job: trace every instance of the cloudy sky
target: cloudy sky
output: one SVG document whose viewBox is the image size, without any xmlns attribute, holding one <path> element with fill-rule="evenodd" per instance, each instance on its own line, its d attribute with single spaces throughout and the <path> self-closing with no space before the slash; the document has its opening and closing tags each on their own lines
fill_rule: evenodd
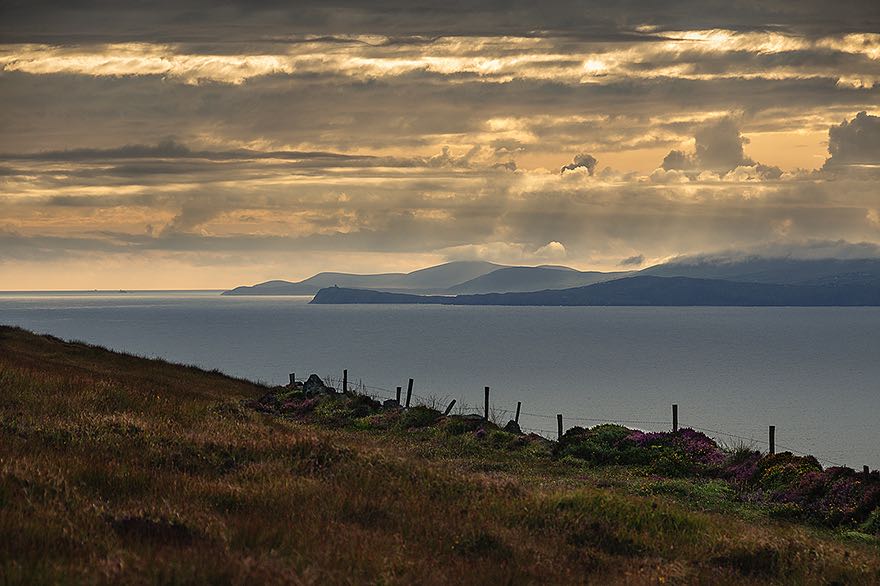
<svg viewBox="0 0 880 586">
<path fill-rule="evenodd" d="M 877 255 L 880 232 L 880 6 L 876 0 L 790 1 L 766 0 L 469 2 L 176 0 L 163 2 L 3 0 L 0 4 L 0 289 L 222 288 L 274 278 L 299 279 L 321 270 L 368 272 L 409 270 L 448 260 L 477 258 L 507 263 L 556 264 L 608 270 L 645 266 L 679 255 L 732 251 L 773 251 L 778 254 Z"/>
</svg>

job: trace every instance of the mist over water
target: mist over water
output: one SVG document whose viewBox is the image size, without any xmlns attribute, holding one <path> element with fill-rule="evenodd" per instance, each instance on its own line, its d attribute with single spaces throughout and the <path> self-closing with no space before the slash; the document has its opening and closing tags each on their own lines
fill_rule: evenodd
<svg viewBox="0 0 880 586">
<path fill-rule="evenodd" d="M 222 297 L 215 293 L 133 293 L 125 294 L 0 294 L 0 322 L 147 356 L 157 356 L 270 383 L 285 383 L 289 372 L 337 377 L 347 367 L 350 379 L 392 391 L 412 376 L 416 395 L 481 406 L 484 385 L 492 387 L 492 404 L 503 423 L 510 416 L 500 411 L 523 401 L 523 426 L 555 434 L 555 413 L 564 413 L 567 426 L 596 424 L 574 418 L 668 422 L 672 403 L 679 404 L 680 424 L 754 438 L 755 446 L 766 450 L 767 425 L 777 425 L 777 450 L 789 448 L 819 456 L 825 463 L 880 467 L 880 338 L 880 308 L 750 308 L 353 306 L 307 305 L 308 297 Z M 669 423 L 632 424 L 632 428 L 665 429 Z M 740 439 L 710 433 L 729 444 Z"/>
</svg>

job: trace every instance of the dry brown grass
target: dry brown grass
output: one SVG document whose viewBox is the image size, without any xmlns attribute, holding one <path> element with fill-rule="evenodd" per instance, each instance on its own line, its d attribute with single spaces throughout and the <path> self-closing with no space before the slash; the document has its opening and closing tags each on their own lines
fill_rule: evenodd
<svg viewBox="0 0 880 586">
<path fill-rule="evenodd" d="M 828 584 L 880 583 L 880 550 L 874 545 L 845 542 L 792 525 L 757 524 L 723 515 L 693 512 L 663 497 L 639 497 L 622 490 L 601 488 L 552 462 L 493 462 L 491 454 L 439 446 L 417 434 L 407 437 L 324 429 L 257 414 L 241 406 L 241 401 L 265 392 L 257 385 L 197 369 L 132 357 L 0 326 L 0 583 L 219 583 L 558 584 L 755 583 Z"/>
</svg>

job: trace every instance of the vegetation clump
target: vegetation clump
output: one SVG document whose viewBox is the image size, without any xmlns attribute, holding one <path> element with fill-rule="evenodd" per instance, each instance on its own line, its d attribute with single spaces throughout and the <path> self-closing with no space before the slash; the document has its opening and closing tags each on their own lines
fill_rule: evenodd
<svg viewBox="0 0 880 586">
<path fill-rule="evenodd" d="M 833 527 L 844 527 L 878 534 L 875 510 L 880 504 L 880 480 L 876 473 L 866 476 L 851 469 L 834 467 L 825 470 L 813 456 L 797 456 L 787 452 L 769 455 L 745 448 L 729 450 L 701 432 L 688 428 L 670 432 L 646 432 L 615 424 L 600 424 L 591 428 L 571 427 L 551 449 L 552 456 L 560 462 L 580 462 L 592 466 L 635 466 L 661 478 L 695 478 L 718 479 L 728 482 L 741 498 L 777 506 L 775 514 Z M 365 395 L 336 393 L 313 375 L 310 379 L 313 388 L 330 389 L 318 395 L 297 390 L 291 393 L 285 387 L 276 391 L 277 399 L 262 399 L 254 406 L 277 405 L 277 413 L 332 426 L 382 431 L 432 429 L 450 436 L 469 436 L 472 440 L 500 450 L 521 451 L 533 444 L 534 439 L 506 425 L 504 429 L 478 415 L 444 415 L 436 409 L 421 404 L 404 410 L 395 402 L 385 405 Z"/>
<path fill-rule="evenodd" d="M 742 497 L 787 505 L 788 515 L 827 525 L 869 528 L 877 534 L 869 520 L 880 505 L 880 475 L 859 473 L 850 468 L 834 467 L 824 469 L 813 456 L 797 456 L 787 452 L 765 455 L 746 449 L 728 451 L 703 433 L 690 429 L 681 429 L 675 432 L 645 432 L 607 424 L 588 429 L 576 427 L 568 431 L 557 445 L 555 453 L 560 456 L 572 456 L 596 464 L 644 465 L 653 473 L 665 477 L 701 477 L 726 479 L 738 489 Z"/>
</svg>

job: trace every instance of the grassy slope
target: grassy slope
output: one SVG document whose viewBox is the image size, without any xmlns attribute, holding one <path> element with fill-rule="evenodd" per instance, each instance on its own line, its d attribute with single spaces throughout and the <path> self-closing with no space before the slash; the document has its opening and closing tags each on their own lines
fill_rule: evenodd
<svg viewBox="0 0 880 586">
<path fill-rule="evenodd" d="M 86 582 L 481 583 L 554 583 L 649 584 L 664 582 L 729 584 L 756 583 L 880 583 L 880 548 L 803 527 L 770 522 L 758 509 L 731 504 L 713 483 L 658 483 L 627 470 L 579 468 L 466 443 L 449 443 L 427 433 L 391 434 L 323 429 L 252 412 L 240 403 L 265 391 L 261 386 L 196 369 L 137 358 L 0 326 L 0 582 Z"/>
</svg>

